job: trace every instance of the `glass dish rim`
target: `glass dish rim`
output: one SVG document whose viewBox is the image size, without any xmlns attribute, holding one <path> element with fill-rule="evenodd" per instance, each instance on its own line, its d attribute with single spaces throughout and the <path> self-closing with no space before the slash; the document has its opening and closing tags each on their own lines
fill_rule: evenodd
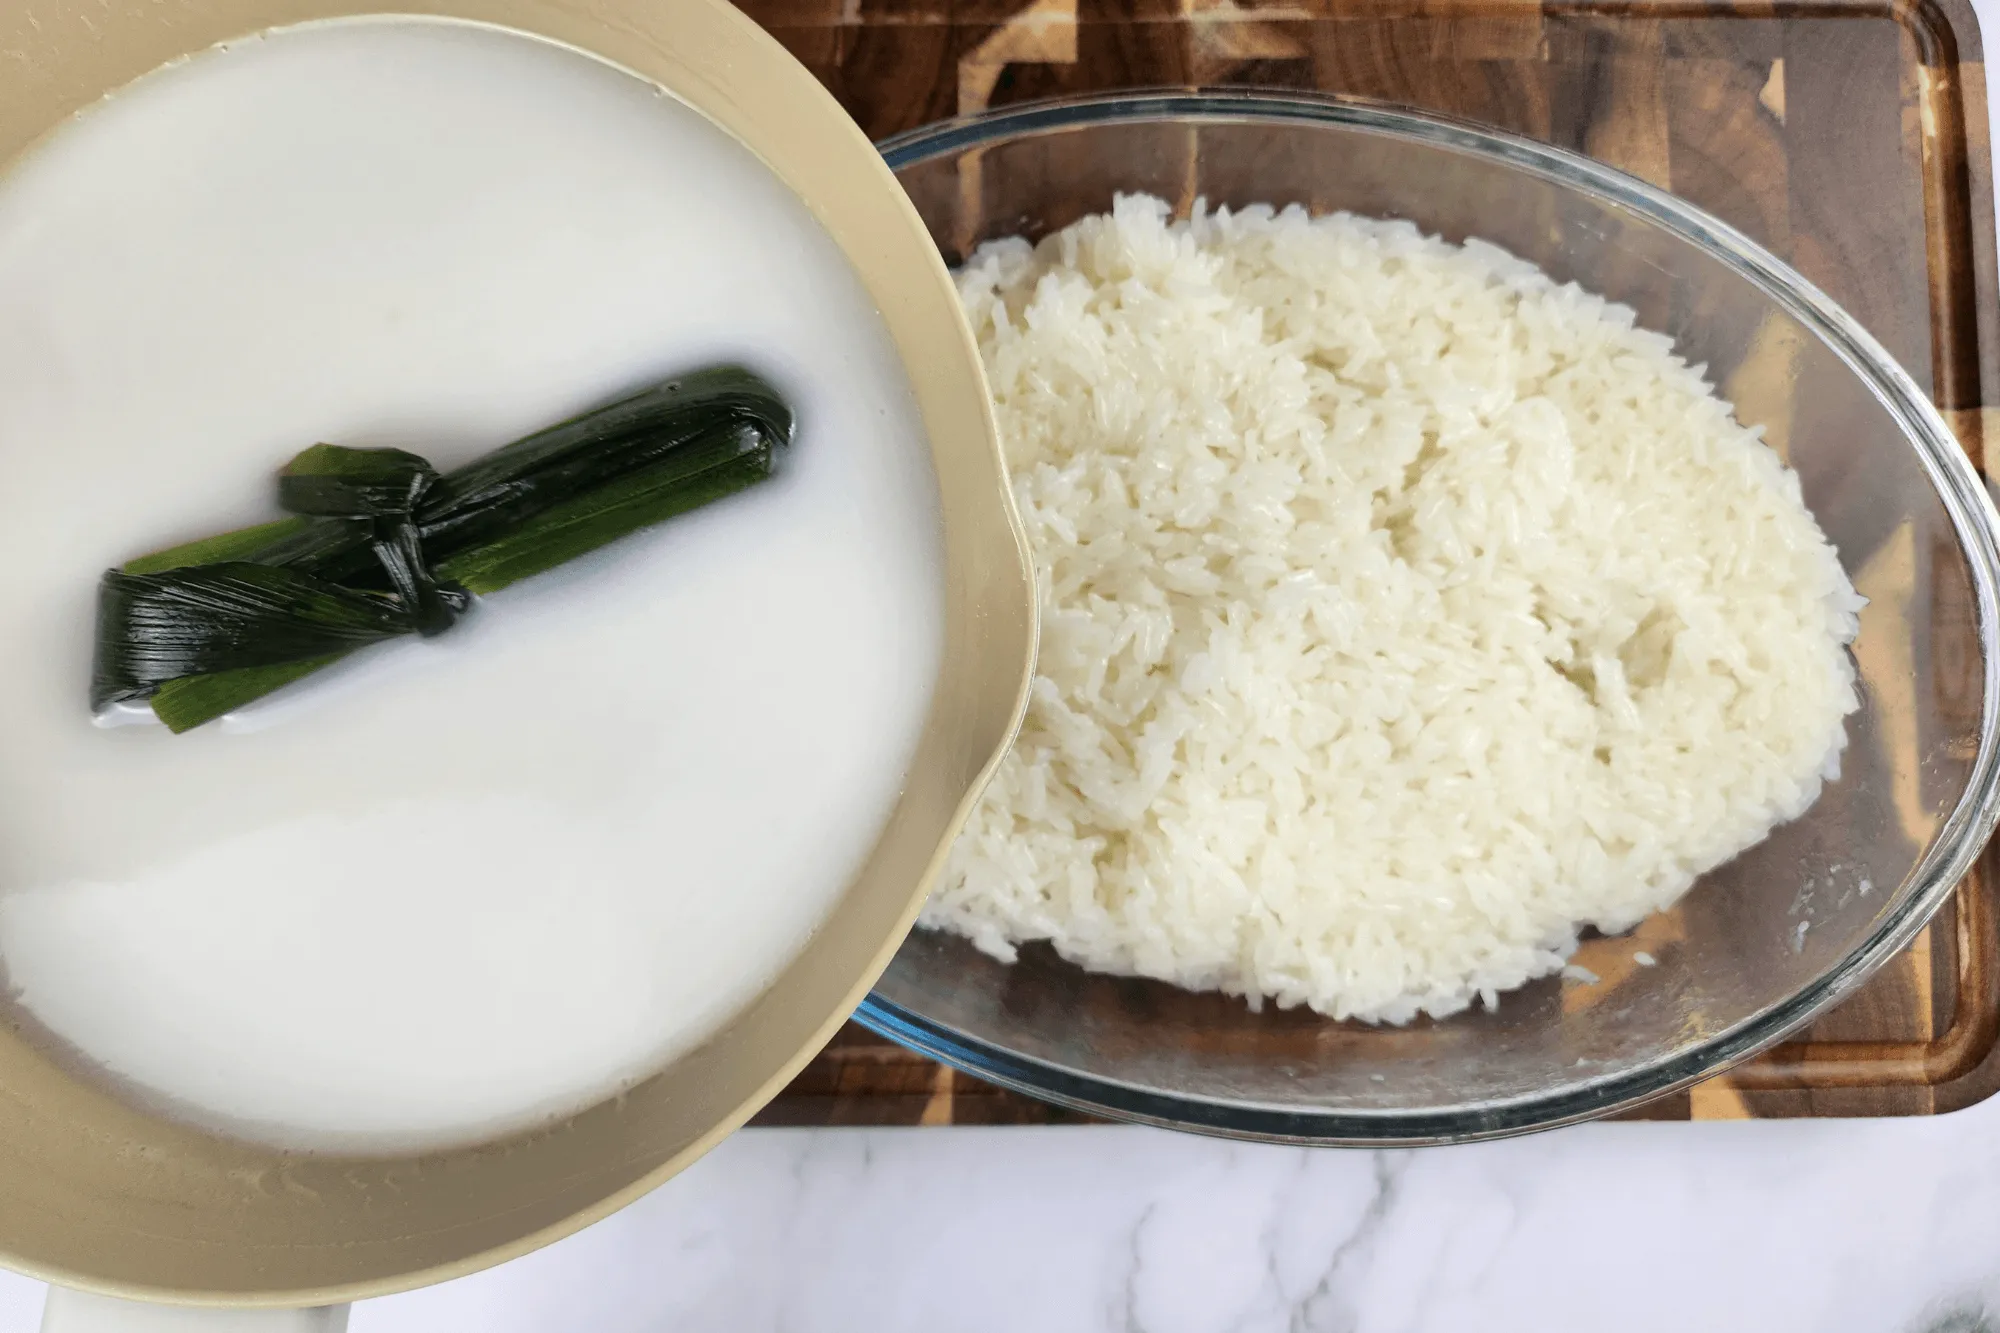
<svg viewBox="0 0 2000 1333">
<path fill-rule="evenodd" d="M 999 141 L 1096 125 L 1169 122 L 1322 125 L 1410 141 L 1499 163 L 1638 216 L 1676 235 L 1722 263 L 1813 332 L 1863 382 L 1913 445 L 1968 561 L 1982 655 L 1983 692 L 1978 745 L 1964 792 L 1911 874 L 1915 886 L 1854 950 L 1783 1002 L 1685 1050 L 1619 1073 L 1556 1090 L 1435 1110 L 1406 1111 L 1282 1105 L 1184 1094 L 1113 1079 L 1015 1053 L 870 993 L 854 1016 L 866 1029 L 965 1072 L 1035 1098 L 1106 1117 L 1235 1138 L 1360 1146 L 1423 1145 L 1499 1138 L 1600 1117 L 1680 1089 L 1754 1055 L 1825 1011 L 1910 943 L 1972 866 L 2000 818 L 2000 658 L 2000 520 L 1987 489 L 1928 396 L 1875 338 L 1808 279 L 1737 229 L 1659 187 L 1574 152 L 1454 118 L 1347 96 L 1242 90 L 1200 93 L 1161 90 L 1050 99 L 918 127 L 877 144 L 892 171 Z"/>
</svg>

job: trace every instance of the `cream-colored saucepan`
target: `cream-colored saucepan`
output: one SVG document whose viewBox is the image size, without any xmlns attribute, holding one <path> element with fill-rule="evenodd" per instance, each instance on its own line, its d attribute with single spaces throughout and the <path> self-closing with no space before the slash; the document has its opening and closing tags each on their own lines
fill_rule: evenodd
<svg viewBox="0 0 2000 1333">
<path fill-rule="evenodd" d="M 1034 647 L 1032 581 L 1017 518 L 1009 501 L 979 363 L 947 274 L 923 225 L 867 140 L 800 64 L 721 0 L 17 0 L 0 11 L 0 169 L 11 165 L 69 116 L 160 65 L 231 39 L 285 25 L 390 12 L 493 25 L 585 51 L 662 86 L 742 141 L 805 201 L 843 251 L 885 318 L 919 401 L 943 501 L 948 586 L 946 651 L 929 717 L 904 792 L 861 871 L 827 922 L 774 985 L 713 1040 L 629 1092 L 552 1129 L 477 1147 L 399 1158 L 294 1158 L 151 1116 L 70 1075 L 0 1025 L 0 1263 L 56 1282 L 45 1327 L 67 1333 L 156 1329 L 326 1330 L 345 1324 L 343 1302 L 453 1277 L 522 1253 L 604 1216 L 670 1176 L 740 1124 L 807 1060 L 863 996 L 903 938 L 955 832 L 1018 722 Z"/>
</svg>

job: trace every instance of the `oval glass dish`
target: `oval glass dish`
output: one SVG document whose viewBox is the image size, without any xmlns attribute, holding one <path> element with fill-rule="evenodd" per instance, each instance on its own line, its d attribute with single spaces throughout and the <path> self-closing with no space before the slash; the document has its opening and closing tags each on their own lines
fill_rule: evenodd
<svg viewBox="0 0 2000 1333">
<path fill-rule="evenodd" d="M 1678 904 L 1619 939 L 1588 939 L 1576 959 L 1597 982 L 1549 977 L 1453 1018 L 1388 1028 L 1332 1021 L 1306 1010 L 1252 1012 L 1240 999 L 1084 972 L 1036 944 L 1008 967 L 956 937 L 922 930 L 909 939 L 857 1017 L 875 1031 L 981 1077 L 1046 1100 L 1110 1116 L 1232 1136 L 1322 1143 L 1413 1144 L 1492 1138 L 1601 1116 L 1700 1080 L 1766 1047 L 1846 995 L 1913 938 L 1974 861 L 1996 815 L 1996 514 L 1979 478 L 1919 386 L 1862 327 L 1787 265 L 1724 223 L 1644 182 L 1565 151 L 1440 118 L 1363 103 L 1258 94 L 1149 94 L 1038 104 L 920 129 L 880 146 L 951 264 L 988 238 L 1043 235 L 1110 205 L 1116 192 L 1151 192 L 1177 206 L 1267 203 L 1408 219 L 1455 242 L 1476 235 L 1637 311 L 1642 325 L 1668 334 L 1798 472 L 1806 499 L 1868 603 L 1855 649 L 1863 707 L 1849 719 L 1842 774 L 1805 815 L 1700 881 Z"/>
</svg>

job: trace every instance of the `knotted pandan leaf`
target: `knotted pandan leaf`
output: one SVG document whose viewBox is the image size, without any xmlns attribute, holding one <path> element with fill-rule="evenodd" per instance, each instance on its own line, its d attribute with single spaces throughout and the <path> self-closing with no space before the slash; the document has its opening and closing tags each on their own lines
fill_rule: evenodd
<svg viewBox="0 0 2000 1333">
<path fill-rule="evenodd" d="M 449 630 L 473 599 L 567 562 L 638 530 L 732 494 L 770 476 L 794 429 L 791 411 L 771 386 L 748 371 L 728 366 L 677 378 L 524 438 L 446 475 L 408 451 L 316 445 L 297 455 L 279 474 L 279 501 L 294 517 L 203 539 L 133 560 L 100 581 L 92 707 L 145 699 L 176 733 L 199 725 L 328 665 L 360 647 L 407 634 L 436 635 Z"/>
</svg>

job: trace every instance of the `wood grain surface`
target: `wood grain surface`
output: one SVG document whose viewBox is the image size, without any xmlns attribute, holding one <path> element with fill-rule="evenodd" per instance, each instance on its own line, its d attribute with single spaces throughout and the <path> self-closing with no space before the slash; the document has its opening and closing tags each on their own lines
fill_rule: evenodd
<svg viewBox="0 0 2000 1333">
<path fill-rule="evenodd" d="M 1442 0 L 747 0 L 742 6 L 822 80 L 870 135 L 880 138 L 934 120 L 1048 96 L 1141 87 L 1256 86 L 1341 92 L 1460 115 L 1589 154 L 1694 200 L 1782 255 L 1854 313 L 1932 393 L 1976 463 L 2000 435 L 2000 323 L 1985 74 L 1974 17 L 1964 0 L 1773 0 L 1550 3 Z M 1762 1059 L 1633 1113 L 1662 1119 L 1935 1114 L 1964 1106 L 2000 1090 L 2000 875 L 1990 854 L 1919 941 L 1840 1007 Z M 767 1124 L 1049 1123 L 1080 1119 L 935 1064 L 851 1025 L 758 1119 Z"/>
</svg>

